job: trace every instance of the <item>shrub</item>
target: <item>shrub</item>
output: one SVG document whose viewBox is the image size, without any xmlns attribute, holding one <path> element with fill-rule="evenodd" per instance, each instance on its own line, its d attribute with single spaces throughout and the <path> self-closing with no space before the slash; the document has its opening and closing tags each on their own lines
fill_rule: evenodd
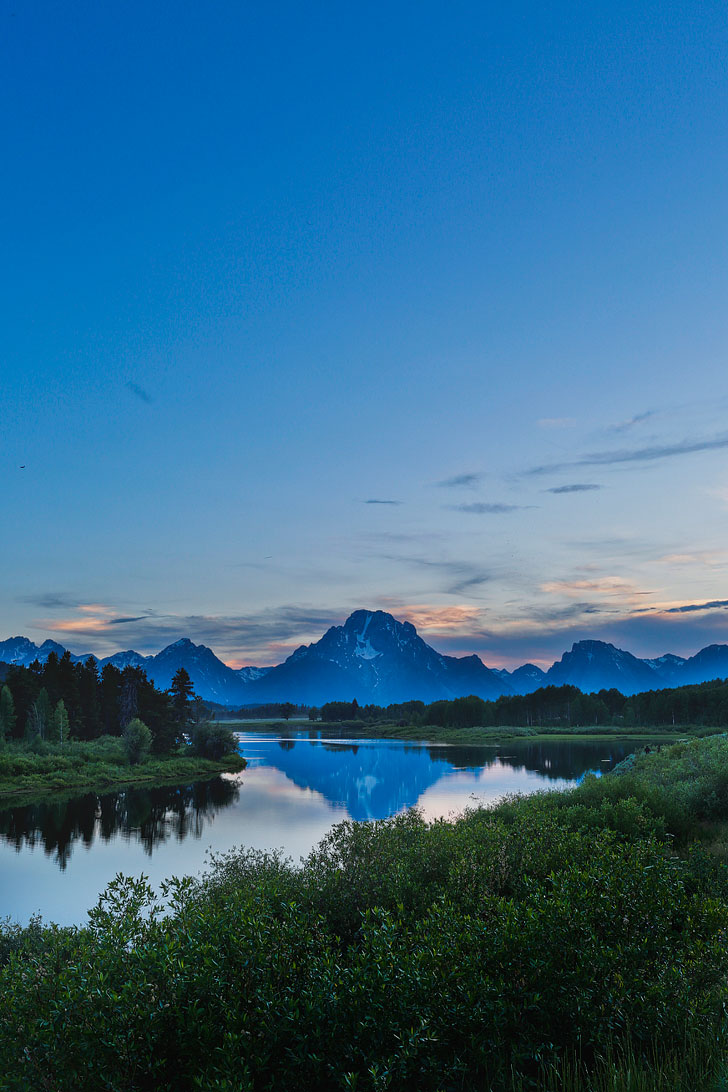
<svg viewBox="0 0 728 1092">
<path fill-rule="evenodd" d="M 203 721 L 193 726 L 190 734 L 191 740 L 191 747 L 194 754 L 209 759 L 218 760 L 225 755 L 237 752 L 237 743 L 234 733 L 227 725 L 214 721 Z"/>
<path fill-rule="evenodd" d="M 138 718 L 134 718 L 125 727 L 122 736 L 123 743 L 129 763 L 133 765 L 142 762 L 151 750 L 152 736 L 148 727 Z"/>
</svg>

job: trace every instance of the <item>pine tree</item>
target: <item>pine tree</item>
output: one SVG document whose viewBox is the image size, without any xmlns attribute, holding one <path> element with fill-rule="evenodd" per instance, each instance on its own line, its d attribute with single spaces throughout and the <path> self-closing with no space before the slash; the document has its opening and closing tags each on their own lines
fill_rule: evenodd
<svg viewBox="0 0 728 1092">
<path fill-rule="evenodd" d="M 0 691 L 0 740 L 13 736 L 16 723 L 16 716 L 14 702 L 12 694 L 8 686 L 4 685 Z"/>
<path fill-rule="evenodd" d="M 42 688 L 29 713 L 26 725 L 26 734 L 31 738 L 38 736 L 42 739 L 45 739 L 52 727 L 53 712 L 46 688 Z"/>
<path fill-rule="evenodd" d="M 69 730 L 69 719 L 63 699 L 59 699 L 56 705 L 53 715 L 53 723 L 52 730 L 54 739 L 60 742 L 61 746 L 68 740 Z"/>
<path fill-rule="evenodd" d="M 188 730 L 191 720 L 194 689 L 188 672 L 182 667 L 176 671 L 169 691 L 180 735 Z"/>
</svg>

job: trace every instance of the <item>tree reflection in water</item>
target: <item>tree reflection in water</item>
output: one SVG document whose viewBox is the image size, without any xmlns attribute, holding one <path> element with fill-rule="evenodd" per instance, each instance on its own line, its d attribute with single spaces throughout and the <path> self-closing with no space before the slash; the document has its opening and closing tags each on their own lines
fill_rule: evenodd
<svg viewBox="0 0 728 1092">
<path fill-rule="evenodd" d="M 97 839 L 107 842 L 120 833 L 126 840 L 139 842 L 150 857 L 155 846 L 172 838 L 181 841 L 188 837 L 200 838 L 207 821 L 213 819 L 217 811 L 238 800 L 239 790 L 237 782 L 218 777 L 213 779 L 182 786 L 149 788 L 136 787 L 100 795 L 92 793 L 57 802 L 37 802 L 0 811 L 0 836 L 18 850 L 42 846 L 47 855 L 54 857 L 60 868 L 65 868 L 76 842 L 81 841 L 88 848 Z"/>
</svg>

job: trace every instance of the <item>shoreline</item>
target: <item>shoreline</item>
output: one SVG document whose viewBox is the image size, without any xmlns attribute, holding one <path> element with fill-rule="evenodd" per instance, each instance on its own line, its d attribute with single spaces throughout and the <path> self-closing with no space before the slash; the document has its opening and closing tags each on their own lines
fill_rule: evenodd
<svg viewBox="0 0 728 1092">
<path fill-rule="evenodd" d="M 440 744 L 486 746 L 499 746 L 505 743 L 589 742 L 596 743 L 633 742 L 663 744 L 721 734 L 721 728 L 690 725 L 672 729 L 663 729 L 638 726 L 628 729 L 619 729 L 612 726 L 596 726 L 591 731 L 582 727 L 572 730 L 565 729 L 543 730 L 522 726 L 439 728 L 429 731 L 435 726 L 364 724 L 354 726 L 349 722 L 275 722 L 232 721 L 224 723 L 234 732 L 265 735 L 274 732 L 284 736 L 312 732 L 349 739 L 389 739 L 431 746 Z"/>
<path fill-rule="evenodd" d="M 151 761 L 135 767 L 125 766 L 113 766 L 107 763 L 91 762 L 85 771 L 83 766 L 73 770 L 38 772 L 29 771 L 17 777 L 0 780 L 0 809 L 16 805 L 23 798 L 55 797 L 93 792 L 101 794 L 131 787 L 147 787 L 152 788 L 212 779 L 220 774 L 240 772 L 248 765 L 242 755 L 229 755 L 219 760 L 204 759 L 195 757 L 175 757 Z"/>
</svg>

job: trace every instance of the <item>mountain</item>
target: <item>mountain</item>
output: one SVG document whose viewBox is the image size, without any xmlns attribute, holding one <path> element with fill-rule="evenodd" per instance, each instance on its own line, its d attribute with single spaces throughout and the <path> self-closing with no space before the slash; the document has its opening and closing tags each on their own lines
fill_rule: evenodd
<svg viewBox="0 0 728 1092">
<path fill-rule="evenodd" d="M 713 644 L 701 650 L 693 656 L 684 661 L 679 669 L 674 674 L 677 681 L 669 685 L 686 685 L 700 682 L 715 678 L 728 678 L 728 645 Z"/>
<path fill-rule="evenodd" d="M 168 689 L 178 668 L 185 668 L 190 676 L 196 693 L 203 698 L 229 705 L 240 704 L 251 700 L 248 696 L 248 686 L 235 670 L 229 667 L 216 657 L 212 650 L 203 645 L 195 645 L 189 638 L 182 638 L 162 650 L 155 656 L 149 657 L 143 666 L 148 676 L 160 689 Z"/>
<path fill-rule="evenodd" d="M 37 659 L 41 663 L 45 663 L 50 653 L 54 652 L 60 657 L 65 653 L 65 648 L 57 642 L 47 639 L 39 646 L 29 639 L 22 636 L 17 636 L 0 642 L 0 661 L 10 664 L 26 667 Z M 89 655 L 96 659 L 92 654 L 80 655 L 70 654 L 72 662 L 85 662 Z"/>
<path fill-rule="evenodd" d="M 511 672 L 504 669 L 490 670 L 476 655 L 457 657 L 442 655 L 426 643 L 410 622 L 400 622 L 384 611 L 355 610 L 343 625 L 331 627 L 317 642 L 299 648 L 284 662 L 274 667 L 231 669 L 208 648 L 183 637 L 154 655 L 144 656 L 131 649 L 96 660 L 100 669 L 108 662 L 122 670 L 129 665 L 142 668 L 159 687 L 168 688 L 176 670 L 184 666 L 201 698 L 225 706 L 288 701 L 318 706 L 332 699 L 384 705 L 416 698 L 427 702 L 470 694 L 493 700 L 502 694 L 528 694 L 542 686 L 572 684 L 587 692 L 615 687 L 625 694 L 728 678 L 728 645 L 710 645 L 688 659 L 669 653 L 656 658 L 640 659 L 614 645 L 594 640 L 577 641 L 547 672 L 529 662 Z M 61 657 L 66 649 L 51 639 L 39 646 L 21 635 L 0 642 L 0 663 L 27 666 L 37 659 L 43 663 L 52 651 Z M 85 661 L 89 655 L 70 655 L 73 662 Z"/>
<path fill-rule="evenodd" d="M 666 654 L 657 658 L 644 660 L 643 662 L 649 665 L 655 673 L 660 681 L 660 687 L 676 686 L 681 684 L 676 681 L 680 676 L 683 667 L 687 661 L 684 657 L 679 656 L 672 654 Z"/>
<path fill-rule="evenodd" d="M 137 667 L 147 670 L 150 662 L 155 657 L 149 656 L 144 656 L 132 650 L 117 652 L 116 653 L 99 661 L 99 665 L 102 669 L 106 664 L 110 664 L 122 671 L 127 666 Z"/>
<path fill-rule="evenodd" d="M 459 658 L 439 654 L 422 640 L 411 623 L 399 621 L 384 611 L 357 610 L 340 626 L 331 627 L 319 641 L 299 648 L 284 662 L 250 684 L 252 700 L 320 704 L 332 700 L 356 700 L 361 704 L 387 704 L 416 698 L 427 702 L 474 693 L 492 699 L 510 690 L 510 686 L 485 666 L 477 655 Z"/>
<path fill-rule="evenodd" d="M 241 679 L 246 683 L 251 682 L 263 677 L 273 669 L 270 667 L 264 667 L 246 666 L 235 670 L 236 672 Z"/>
<path fill-rule="evenodd" d="M 616 688 L 624 694 L 632 694 L 640 691 L 659 688 L 661 684 L 656 678 L 656 672 L 649 664 L 627 652 L 601 641 L 585 640 L 574 644 L 570 652 L 565 652 L 560 660 L 553 665 L 546 674 L 545 685 L 560 685 L 571 684 L 586 692 L 602 689 Z"/>
</svg>

